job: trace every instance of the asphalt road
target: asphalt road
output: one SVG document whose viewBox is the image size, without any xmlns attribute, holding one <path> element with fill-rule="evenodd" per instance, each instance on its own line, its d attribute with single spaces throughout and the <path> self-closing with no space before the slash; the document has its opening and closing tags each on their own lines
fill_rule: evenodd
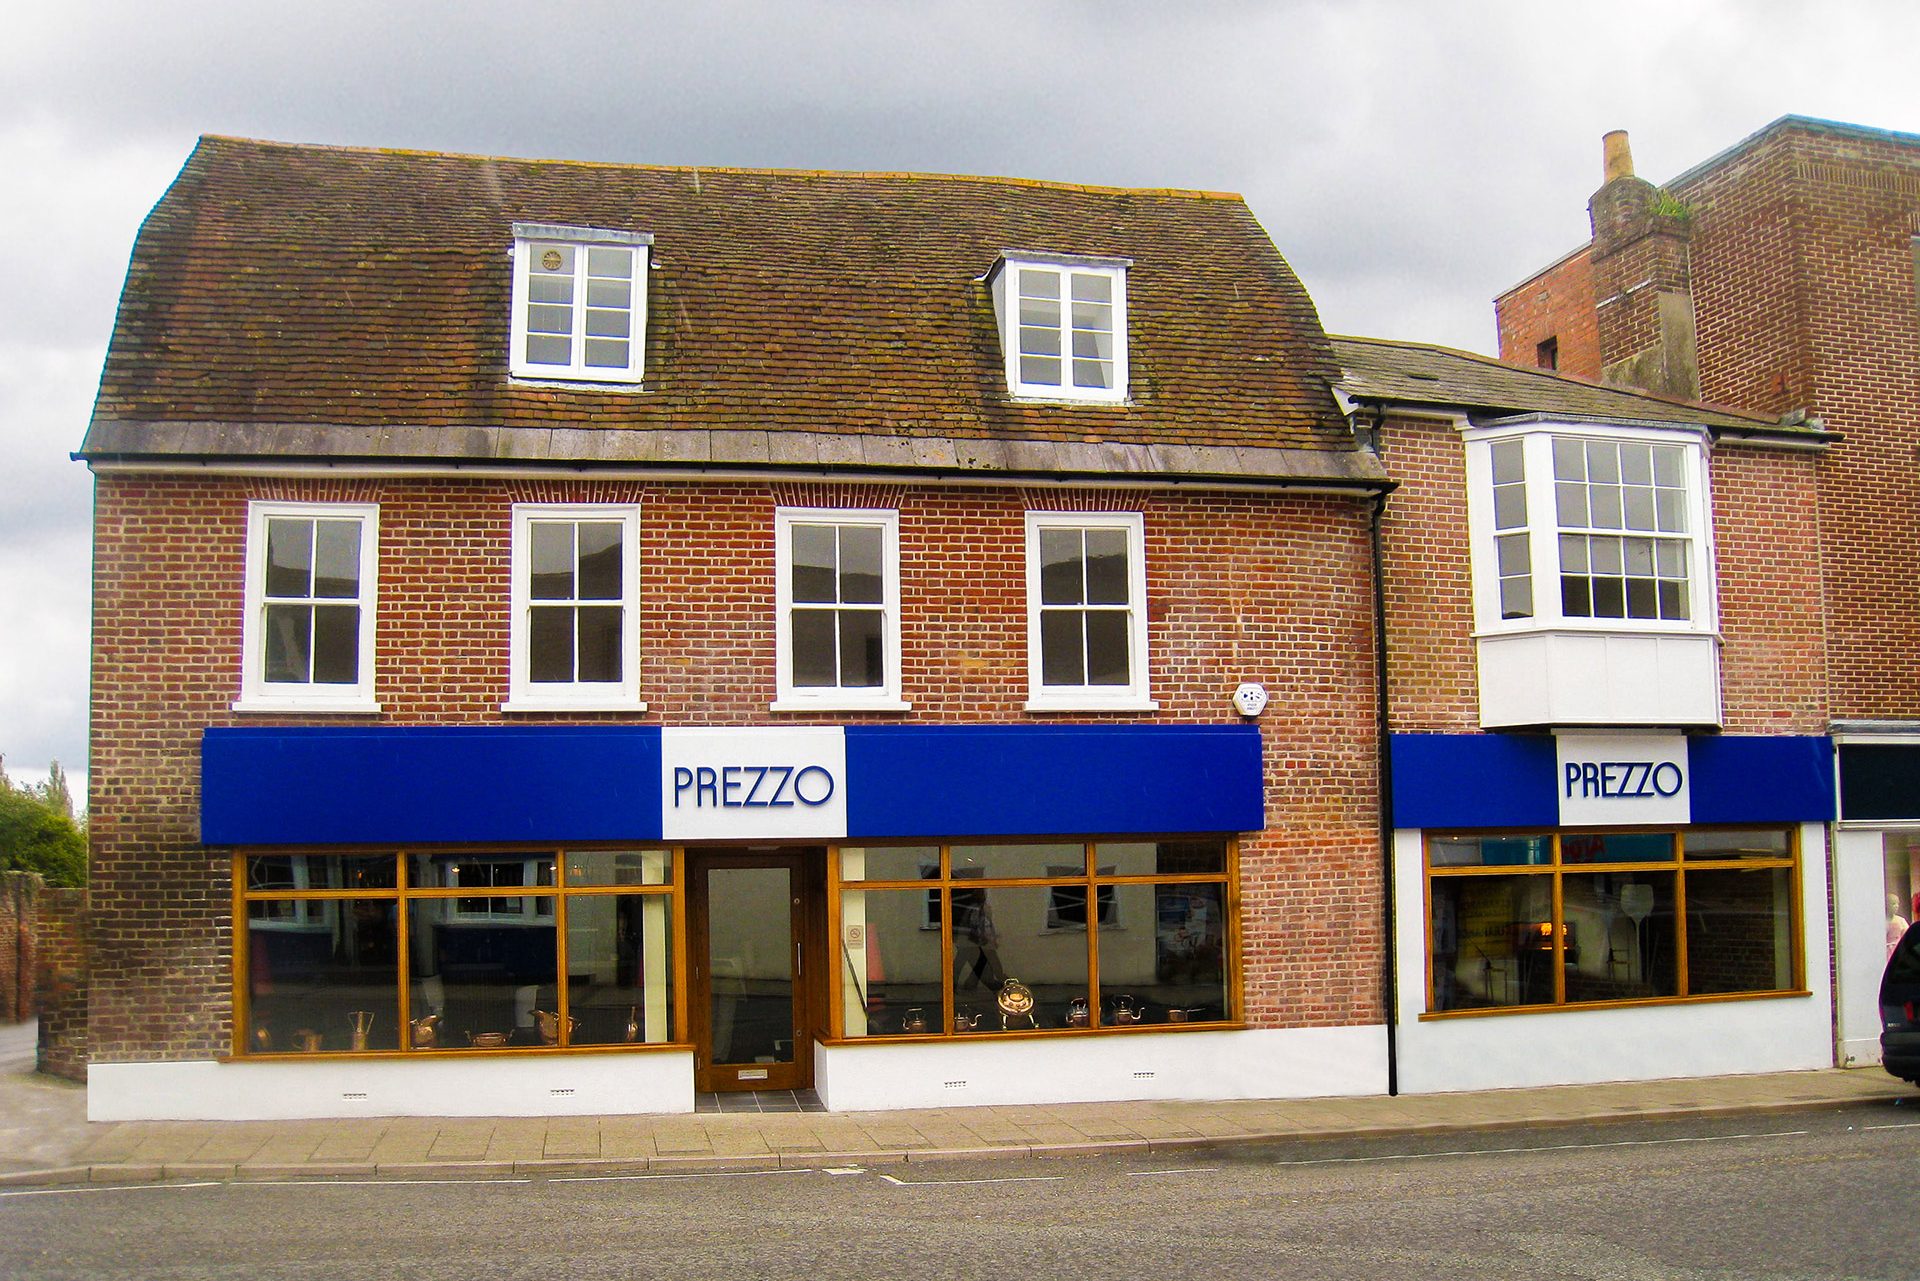
<svg viewBox="0 0 1920 1281">
<path fill-rule="evenodd" d="M 9 1278 L 628 1278 L 1121 1278 L 1661 1278 L 1909 1278 L 1920 1274 L 1920 1111 L 1883 1107 L 1726 1119 L 1622 1124 L 1407 1140 L 1295 1144 L 1200 1154 L 1189 1160 L 1025 1159 L 789 1171 L 445 1183 L 247 1183 L 0 1191 L 0 1275 Z"/>
</svg>

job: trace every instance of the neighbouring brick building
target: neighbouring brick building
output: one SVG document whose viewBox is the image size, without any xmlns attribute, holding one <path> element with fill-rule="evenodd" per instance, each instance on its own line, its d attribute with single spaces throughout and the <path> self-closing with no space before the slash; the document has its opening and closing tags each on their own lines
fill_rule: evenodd
<svg viewBox="0 0 1920 1281">
<path fill-rule="evenodd" d="M 1412 343 L 1335 338 L 1344 395 L 1398 486 L 1384 509 L 1381 579 L 1389 668 L 1397 1078 L 1408 1092 L 1812 1068 L 1830 1063 L 1825 823 L 1833 814 L 1832 746 L 1825 734 L 1822 616 L 1799 606 L 1819 588 L 1816 532 L 1796 515 L 1812 500 L 1829 433 Z"/>
<path fill-rule="evenodd" d="M 1877 1060 L 1879 1023 L 1876 994 L 1889 936 L 1914 916 L 1920 876 L 1914 831 L 1920 824 L 1920 578 L 1920 523 L 1913 520 L 1913 472 L 1920 420 L 1920 135 L 1786 116 L 1659 187 L 1634 175 L 1624 133 L 1608 135 L 1603 184 L 1591 199 L 1593 239 L 1496 300 L 1501 355 L 1528 364 L 1556 353 L 1560 369 L 1609 381 L 1681 392 L 1789 422 L 1818 421 L 1845 439 L 1820 462 L 1812 498 L 1779 508 L 1761 527 L 1792 524 L 1818 540 L 1820 591 L 1781 602 L 1782 611 L 1819 613 L 1824 623 L 1824 707 L 1838 749 L 1840 802 L 1832 864 L 1838 1051 L 1841 1062 Z"/>
<path fill-rule="evenodd" d="M 92 756 L 91 1106 L 95 1117 L 685 1111 L 701 1090 L 815 1087 L 832 1109 L 978 1102 L 1377 1092 L 1385 1087 L 1382 884 L 1369 524 L 1389 481 L 1336 406 L 1337 361 L 1302 288 L 1238 197 L 953 177 L 655 168 L 309 147 L 204 138 L 138 237 L 83 456 L 97 477 Z"/>
</svg>

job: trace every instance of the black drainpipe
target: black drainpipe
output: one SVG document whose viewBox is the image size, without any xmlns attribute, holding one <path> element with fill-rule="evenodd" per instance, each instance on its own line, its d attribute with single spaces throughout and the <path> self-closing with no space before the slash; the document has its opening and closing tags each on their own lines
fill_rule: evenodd
<svg viewBox="0 0 1920 1281">
<path fill-rule="evenodd" d="M 1388 643 L 1381 526 L 1388 495 L 1383 491 L 1374 496 L 1370 524 L 1373 612 L 1376 641 L 1376 696 L 1379 814 L 1383 884 L 1384 963 L 1382 979 L 1387 1055 L 1387 1094 L 1398 1095 L 1397 964 L 1394 851 L 1393 844 L 1392 772 L 1390 743 Z M 1384 410 L 1374 406 L 1373 447 L 1377 457 L 1384 454 L 1382 435 Z"/>
</svg>

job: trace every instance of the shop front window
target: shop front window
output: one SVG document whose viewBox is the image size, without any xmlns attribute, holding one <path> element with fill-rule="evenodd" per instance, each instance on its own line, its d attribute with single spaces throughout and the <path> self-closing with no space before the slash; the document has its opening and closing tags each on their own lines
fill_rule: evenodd
<svg viewBox="0 0 1920 1281">
<path fill-rule="evenodd" d="M 1796 991 L 1795 845 L 1788 829 L 1685 831 L 1433 834 L 1427 843 L 1430 1012 L 1435 1012 L 1582 1005 Z"/>
<path fill-rule="evenodd" d="M 405 1051 L 410 1053 L 666 1043 L 675 1039 L 673 1000 L 673 858 L 663 849 L 595 849 L 396 854 L 252 854 L 239 859 L 242 985 L 246 998 L 239 1052 L 253 1054 Z"/>
<path fill-rule="evenodd" d="M 1233 954 L 1226 885 L 1231 874 L 1227 841 L 1007 844 L 842 849 L 837 863 L 840 940 L 839 1033 L 847 1037 L 1000 1033 L 1226 1022 L 1234 1018 L 1228 958 Z"/>
</svg>

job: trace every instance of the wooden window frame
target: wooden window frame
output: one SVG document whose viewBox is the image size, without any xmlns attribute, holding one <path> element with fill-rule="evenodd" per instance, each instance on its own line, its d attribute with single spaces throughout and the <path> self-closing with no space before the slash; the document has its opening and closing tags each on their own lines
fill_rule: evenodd
<svg viewBox="0 0 1920 1281">
<path fill-rule="evenodd" d="M 846 966 L 832 964 L 827 1044 L 846 1046 L 1041 1037 L 1147 1034 L 1235 1029 L 1246 1026 L 1240 890 L 1240 841 L 1232 836 L 1197 837 L 1189 834 L 1127 835 L 1030 842 L 1007 841 L 1006 846 L 1078 844 L 1082 849 L 1084 873 L 1079 876 L 973 876 L 974 869 L 953 869 L 952 850 L 982 843 L 979 838 L 940 841 L 938 877 L 844 880 L 840 844 L 828 847 L 828 923 L 832 937 L 843 937 L 842 896 L 846 890 L 940 892 L 941 995 L 936 1026 L 923 1033 L 894 1033 L 848 1036 L 845 1028 Z M 1140 885 L 1203 884 L 1221 885 L 1223 984 L 1228 1016 L 1220 1020 L 1116 1026 L 1103 1021 L 1099 961 L 1100 937 L 1109 927 L 1050 930 L 1048 936 L 1085 936 L 1088 950 L 1087 985 L 1091 1016 L 1087 1027 L 1011 1029 L 961 1033 L 953 1031 L 955 959 L 951 891 L 1009 888 L 1052 888 L 1064 885 L 1083 887 L 1091 904 L 1101 889 Z M 1222 872 L 1102 874 L 1095 863 L 1099 845 L 1156 841 L 1218 840 L 1223 848 L 1224 864 Z M 926 848 L 926 841 L 863 841 L 858 848 Z"/>
<path fill-rule="evenodd" d="M 350 503 L 253 500 L 248 503 L 244 571 L 240 698 L 232 704 L 232 711 L 367 714 L 381 710 L 375 699 L 379 555 L 379 506 L 375 503 Z M 307 682 L 267 682 L 265 666 L 266 610 L 270 600 L 266 592 L 268 523 L 276 519 L 356 522 L 360 527 L 357 595 L 353 598 L 290 598 L 355 605 L 360 610 L 356 635 L 357 680 L 351 685 Z"/>
<path fill-rule="evenodd" d="M 499 845 L 444 847 L 236 848 L 231 860 L 233 930 L 232 957 L 233 1059 L 296 1061 L 434 1056 L 458 1058 L 475 1054 L 538 1054 L 691 1051 L 687 979 L 684 848 L 654 841 L 591 846 Z M 336 901 L 375 901 L 395 903 L 397 1008 L 400 1029 L 411 1027 L 412 980 L 408 972 L 410 903 L 427 900 L 547 897 L 554 899 L 554 915 L 537 922 L 554 930 L 556 975 L 568 974 L 568 903 L 584 897 L 639 895 L 668 898 L 670 976 L 668 997 L 671 1027 L 677 1039 L 655 1042 L 570 1044 L 570 984 L 555 982 L 560 1041 L 552 1046 L 518 1046 L 476 1051 L 473 1047 L 449 1045 L 415 1049 L 408 1035 L 400 1036 L 398 1050 L 326 1050 L 316 1053 L 254 1050 L 247 1038 L 252 1025 L 249 974 L 249 905 L 256 902 L 321 903 Z M 249 890 L 246 879 L 248 858 L 280 856 L 391 856 L 396 862 L 392 886 L 312 890 Z M 462 854 L 555 861 L 555 884 L 547 886 L 417 886 L 410 883 L 412 857 Z M 566 868 L 569 852 L 655 851 L 667 854 L 668 879 L 662 884 L 570 884 Z"/>
<path fill-rule="evenodd" d="M 1657 825 L 1601 828 L 1435 829 L 1422 833 L 1422 892 L 1424 964 L 1424 1006 L 1420 1021 L 1795 997 L 1811 995 L 1806 983 L 1801 830 L 1797 824 Z M 1436 972 L 1433 927 L 1433 888 L 1436 881 L 1520 876 L 1550 877 L 1552 1002 L 1436 1010 Z M 1676 995 L 1569 1002 L 1565 992 L 1565 913 L 1563 887 L 1567 877 L 1610 872 L 1672 875 Z M 1686 881 L 1688 871 L 1753 871 L 1785 868 L 1788 874 L 1790 974 L 1787 987 L 1748 991 L 1695 994 L 1688 992 Z M 1539 864 L 1434 864 L 1433 841 L 1453 837 L 1523 837 L 1549 840 L 1550 860 Z M 1563 841 L 1573 836 L 1668 835 L 1672 842 L 1672 857 L 1662 860 L 1567 862 L 1563 855 Z M 1685 843 L 1689 832 L 1781 831 L 1787 835 L 1788 850 L 1785 856 L 1722 857 L 1686 856 Z"/>
</svg>

